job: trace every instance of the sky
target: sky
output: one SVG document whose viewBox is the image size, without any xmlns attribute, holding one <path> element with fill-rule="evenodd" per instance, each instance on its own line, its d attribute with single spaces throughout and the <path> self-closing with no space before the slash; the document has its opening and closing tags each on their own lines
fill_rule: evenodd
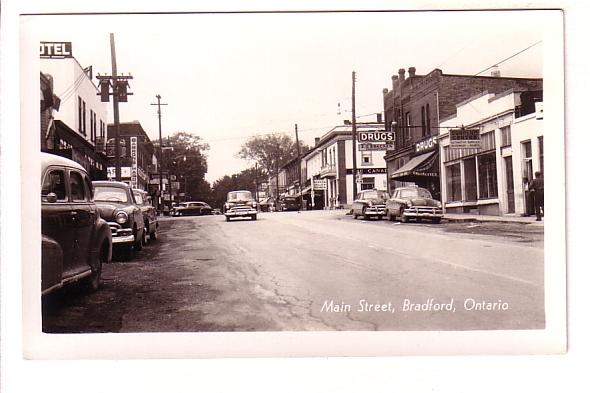
<svg viewBox="0 0 590 393">
<path fill-rule="evenodd" d="M 93 65 L 94 73 L 111 74 L 110 33 L 114 33 L 118 73 L 132 74 L 129 102 L 120 105 L 120 121 L 139 120 L 152 140 L 158 138 L 158 122 L 155 95 L 162 95 L 162 130 L 163 137 L 182 131 L 200 136 L 209 144 L 207 180 L 212 183 L 223 175 L 236 173 L 254 164 L 236 157 L 241 145 L 251 136 L 277 132 L 295 136 L 294 128 L 298 125 L 300 139 L 309 144 L 351 116 L 352 71 L 356 71 L 356 110 L 358 121 L 375 121 L 375 113 L 383 111 L 382 90 L 391 86 L 391 76 L 400 68 L 416 67 L 417 74 L 425 74 L 438 67 L 446 73 L 474 75 L 532 45 L 528 50 L 499 65 L 502 76 L 543 77 L 543 26 L 546 13 L 539 11 L 487 11 L 477 12 L 458 11 L 454 12 L 421 12 L 246 14 L 99 15 L 21 16 L 21 34 L 37 34 L 40 41 L 71 41 L 73 55 L 83 67 Z"/>
</svg>

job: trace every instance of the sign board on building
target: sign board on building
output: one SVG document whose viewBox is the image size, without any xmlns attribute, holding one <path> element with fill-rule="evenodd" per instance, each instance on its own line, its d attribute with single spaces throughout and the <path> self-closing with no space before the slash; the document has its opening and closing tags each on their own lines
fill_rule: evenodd
<svg viewBox="0 0 590 393">
<path fill-rule="evenodd" d="M 131 184 L 132 188 L 138 188 L 138 164 L 137 137 L 130 137 L 130 150 L 132 163 L 131 172 Z"/>
<path fill-rule="evenodd" d="M 395 136 L 394 132 L 378 131 L 361 131 L 357 132 L 357 142 L 389 142 L 391 143 L 395 141 Z"/>
<path fill-rule="evenodd" d="M 480 148 L 480 134 L 479 129 L 470 129 L 460 128 L 458 129 L 453 129 L 449 130 L 450 144 L 450 148 L 471 148 L 475 149 Z"/>
<path fill-rule="evenodd" d="M 418 153 L 423 153 L 435 150 L 437 148 L 438 144 L 438 140 L 436 136 L 431 136 L 416 143 L 415 146 L 415 152 Z"/>
<path fill-rule="evenodd" d="M 314 179 L 313 182 L 313 189 L 316 190 L 326 190 L 327 188 L 327 183 L 326 179 Z"/>
<path fill-rule="evenodd" d="M 359 143 L 359 151 L 380 151 L 393 150 L 396 148 L 395 147 L 394 143 L 383 142 L 379 142 L 377 143 Z"/>
<path fill-rule="evenodd" d="M 71 42 L 40 42 L 40 58 L 67 58 L 72 57 L 72 46 Z"/>
<path fill-rule="evenodd" d="M 131 167 L 121 167 L 121 178 L 131 178 Z M 113 179 L 116 177 L 115 172 L 115 167 L 108 167 L 107 170 L 107 178 L 109 179 Z"/>
<path fill-rule="evenodd" d="M 386 174 L 388 169 L 384 168 L 363 168 L 361 169 L 357 169 L 357 174 L 368 174 L 366 175 L 373 174 Z M 347 169 L 347 174 L 353 174 L 353 170 L 351 169 Z"/>
</svg>

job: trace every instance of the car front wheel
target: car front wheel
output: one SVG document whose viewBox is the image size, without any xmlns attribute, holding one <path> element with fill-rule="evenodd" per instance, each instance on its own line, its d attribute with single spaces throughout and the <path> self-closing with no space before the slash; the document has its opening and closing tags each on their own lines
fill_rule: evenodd
<svg viewBox="0 0 590 393">
<path fill-rule="evenodd" d="M 97 261 L 93 271 L 91 275 L 85 279 L 83 283 L 84 289 L 89 292 L 94 292 L 98 290 L 100 286 L 102 270 L 103 264 L 108 262 L 109 247 L 110 247 L 109 243 L 105 242 L 101 247 L 100 251 L 97 257 Z"/>
<path fill-rule="evenodd" d="M 408 222 L 408 218 L 404 215 L 404 207 L 400 208 L 399 216 L 402 223 L 406 223 Z"/>
</svg>

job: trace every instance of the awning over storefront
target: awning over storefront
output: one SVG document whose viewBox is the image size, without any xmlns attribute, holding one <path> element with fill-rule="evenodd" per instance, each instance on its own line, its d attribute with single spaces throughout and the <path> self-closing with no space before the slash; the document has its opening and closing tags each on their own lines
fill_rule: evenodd
<svg viewBox="0 0 590 393">
<path fill-rule="evenodd" d="M 419 155 L 414 157 L 404 165 L 393 173 L 390 175 L 391 179 L 403 181 L 405 179 L 416 177 L 437 177 L 439 176 L 437 163 L 438 155 L 436 151 Z"/>
<path fill-rule="evenodd" d="M 310 193 L 311 187 L 312 186 L 308 186 L 306 187 L 301 190 L 301 194 L 299 193 L 296 194 L 296 196 L 305 195 Z"/>
</svg>

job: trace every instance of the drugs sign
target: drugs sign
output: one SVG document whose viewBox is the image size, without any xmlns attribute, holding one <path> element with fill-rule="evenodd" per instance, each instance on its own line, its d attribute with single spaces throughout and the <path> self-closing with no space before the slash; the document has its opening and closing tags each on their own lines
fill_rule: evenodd
<svg viewBox="0 0 590 393">
<path fill-rule="evenodd" d="M 395 135 L 393 132 L 377 131 L 359 131 L 357 134 L 357 138 L 359 142 L 387 142 L 392 143 L 395 139 Z"/>
<path fill-rule="evenodd" d="M 472 148 L 476 149 L 480 148 L 480 136 L 479 129 L 469 129 L 461 128 L 459 129 L 453 129 L 449 130 L 450 144 L 450 148 Z"/>
</svg>

